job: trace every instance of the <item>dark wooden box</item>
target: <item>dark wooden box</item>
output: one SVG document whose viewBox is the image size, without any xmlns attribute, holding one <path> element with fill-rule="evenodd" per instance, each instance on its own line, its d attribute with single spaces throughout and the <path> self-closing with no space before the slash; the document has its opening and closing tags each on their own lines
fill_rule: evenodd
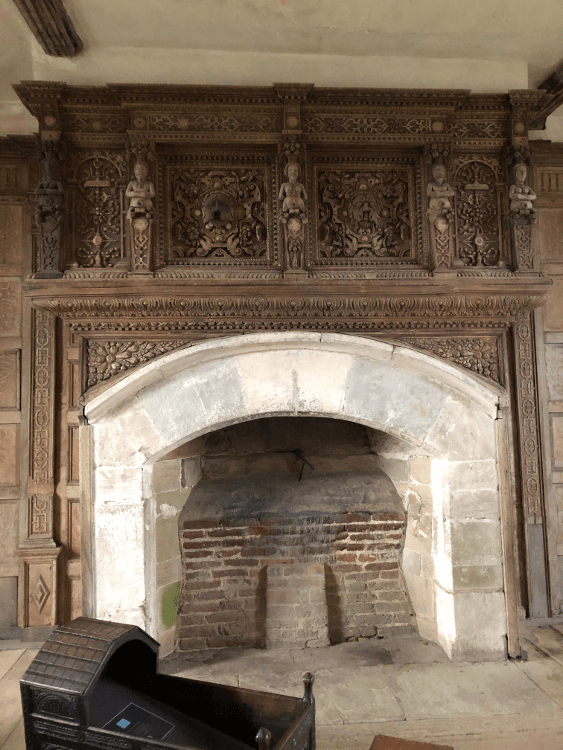
<svg viewBox="0 0 563 750">
<path fill-rule="evenodd" d="M 305 694 L 303 699 L 158 674 L 158 643 L 138 627 L 86 618 L 79 618 L 55 629 L 22 678 L 21 689 L 27 750 L 71 750 L 81 748 L 126 750 L 179 749 L 210 750 L 248 750 L 257 744 L 260 750 L 315 750 L 315 708 L 312 690 L 313 677 L 309 672 L 304 676 Z"/>
</svg>

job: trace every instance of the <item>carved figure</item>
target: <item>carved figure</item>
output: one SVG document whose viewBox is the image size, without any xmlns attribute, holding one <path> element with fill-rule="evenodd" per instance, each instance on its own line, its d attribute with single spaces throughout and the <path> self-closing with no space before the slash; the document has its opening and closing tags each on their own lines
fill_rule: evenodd
<svg viewBox="0 0 563 750">
<path fill-rule="evenodd" d="M 137 161 L 134 167 L 134 171 L 135 179 L 130 181 L 127 187 L 125 195 L 130 199 L 129 209 L 130 217 L 132 213 L 137 213 L 139 209 L 143 209 L 147 211 L 152 211 L 153 206 L 152 199 L 155 195 L 154 184 L 147 179 L 148 168 L 145 162 Z"/>
<path fill-rule="evenodd" d="M 142 161 L 137 161 L 134 167 L 135 179 L 131 181 L 127 187 L 125 195 L 130 199 L 128 215 L 131 223 L 131 233 L 133 268 L 136 270 L 145 271 L 149 270 L 149 262 L 152 216 L 153 206 L 152 199 L 155 195 L 154 184 L 147 179 L 148 169 L 146 164 Z"/>
<path fill-rule="evenodd" d="M 61 240 L 61 223 L 63 215 L 63 185 L 61 181 L 55 178 L 57 167 L 56 157 L 58 152 L 58 144 L 54 142 L 42 142 L 39 148 L 39 154 L 41 158 L 41 179 L 35 190 L 38 200 L 35 217 L 39 232 L 40 267 L 36 277 L 57 277 L 62 275 L 58 270 L 60 244 Z"/>
<path fill-rule="evenodd" d="M 510 187 L 509 191 L 510 207 L 510 212 L 516 214 L 520 217 L 528 216 L 532 217 L 536 214 L 532 201 L 536 200 L 537 196 L 533 190 L 525 184 L 527 176 L 527 168 L 525 164 L 519 162 L 514 169 L 514 182 Z"/>
<path fill-rule="evenodd" d="M 432 166 L 432 178 L 427 185 L 427 196 L 429 199 L 429 207 L 428 209 L 430 221 L 433 225 L 440 216 L 448 218 L 452 207 L 449 199 L 454 196 L 454 191 L 446 180 L 446 167 L 441 164 L 437 163 Z"/>
<path fill-rule="evenodd" d="M 282 206 L 282 210 L 283 216 L 282 221 L 287 222 L 288 216 L 297 214 L 303 223 L 307 223 L 306 210 L 306 202 L 308 198 L 305 188 L 302 183 L 298 182 L 299 172 L 299 165 L 294 162 L 290 162 L 284 170 L 289 180 L 282 184 L 279 195 L 279 200 L 283 201 Z"/>
</svg>

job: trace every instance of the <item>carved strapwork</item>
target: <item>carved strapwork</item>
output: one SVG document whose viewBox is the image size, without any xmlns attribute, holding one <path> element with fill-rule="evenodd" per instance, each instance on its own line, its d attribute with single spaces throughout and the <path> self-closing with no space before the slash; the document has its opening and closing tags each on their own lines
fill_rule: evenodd
<svg viewBox="0 0 563 750">
<path fill-rule="evenodd" d="M 64 189 L 61 177 L 60 160 L 64 153 L 62 145 L 59 139 L 60 133 L 51 133 L 52 138 L 38 140 L 37 154 L 41 165 L 41 178 L 35 190 L 36 200 L 37 198 L 35 217 L 37 244 L 37 269 L 34 278 L 60 278 L 63 274 L 59 269 L 60 261 L 62 234 L 62 225 L 64 210 Z"/>
<path fill-rule="evenodd" d="M 453 263 L 453 235 L 452 226 L 455 192 L 448 182 L 447 167 L 449 152 L 449 145 L 434 143 L 424 148 L 426 159 L 430 166 L 431 176 L 427 184 L 428 214 L 432 247 L 434 271 L 450 270 Z"/>
<path fill-rule="evenodd" d="M 308 222 L 308 215 L 307 211 L 308 197 L 303 181 L 304 166 L 306 162 L 304 145 L 292 139 L 284 142 L 280 149 L 283 162 L 283 176 L 279 194 L 279 200 L 281 204 L 281 218 L 283 237 L 286 275 L 299 274 L 308 275 L 304 269 L 305 259 L 305 226 Z"/>
</svg>

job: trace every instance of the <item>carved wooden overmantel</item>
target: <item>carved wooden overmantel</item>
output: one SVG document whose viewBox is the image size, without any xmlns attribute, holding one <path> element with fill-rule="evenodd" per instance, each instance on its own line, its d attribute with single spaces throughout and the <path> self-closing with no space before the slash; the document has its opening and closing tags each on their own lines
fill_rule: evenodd
<svg viewBox="0 0 563 750">
<path fill-rule="evenodd" d="M 541 105 L 542 92 L 517 91 L 496 95 L 475 95 L 467 91 L 334 89 L 288 84 L 260 87 L 110 85 L 103 87 L 73 87 L 55 83 L 29 82 L 14 87 L 24 103 L 39 120 L 43 176 L 36 191 L 36 267 L 25 288 L 39 326 L 58 319 L 56 371 L 64 393 L 53 419 L 58 460 L 48 453 L 52 477 L 61 477 L 50 503 L 60 509 L 58 545 L 62 546 L 60 619 L 77 614 L 71 582 L 79 579 L 79 547 L 70 550 L 79 494 L 77 442 L 80 399 L 87 388 L 99 388 L 156 356 L 206 338 L 276 330 L 332 331 L 395 340 L 437 355 L 505 386 L 508 396 L 504 406 L 511 481 L 507 528 L 515 529 L 504 566 L 515 577 L 505 582 L 514 613 L 518 604 L 534 615 L 550 615 L 548 567 L 532 581 L 527 573 L 531 557 L 547 559 L 532 311 L 544 302 L 550 282 L 540 275 L 533 250 L 534 192 L 528 178 L 533 160 L 526 129 Z"/>
</svg>

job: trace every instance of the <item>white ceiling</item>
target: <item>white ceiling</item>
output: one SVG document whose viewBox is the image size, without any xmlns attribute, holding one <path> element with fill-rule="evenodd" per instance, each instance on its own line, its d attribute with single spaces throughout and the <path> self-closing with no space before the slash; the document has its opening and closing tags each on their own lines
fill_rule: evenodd
<svg viewBox="0 0 563 750">
<path fill-rule="evenodd" d="M 65 80 L 70 83 L 140 82 L 263 83 L 304 80 L 322 85 L 423 86 L 465 87 L 483 91 L 499 91 L 538 85 L 563 58 L 563 0 L 64 0 L 86 49 L 73 60 L 46 57 L 39 48 L 11 0 L 0 0 L 0 127 L 10 122 L 27 130 L 35 123 L 24 115 L 8 85 L 23 79 Z"/>
</svg>

